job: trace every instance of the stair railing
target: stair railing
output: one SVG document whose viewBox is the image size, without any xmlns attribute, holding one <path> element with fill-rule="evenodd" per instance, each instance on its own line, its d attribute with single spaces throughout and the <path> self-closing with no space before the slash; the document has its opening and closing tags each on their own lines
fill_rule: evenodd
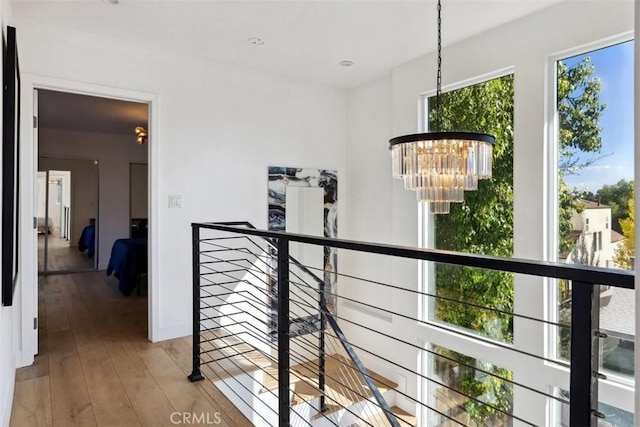
<svg viewBox="0 0 640 427">
<path fill-rule="evenodd" d="M 326 396 L 326 336 L 325 331 L 328 325 L 338 338 L 346 353 L 365 382 L 377 404 L 382 409 L 387 420 L 392 427 L 400 427 L 389 405 L 368 373 L 362 362 L 327 306 L 324 280 L 319 278 L 316 274 L 289 254 L 289 240 L 285 238 L 276 239 L 260 236 L 270 248 L 277 251 L 278 267 L 277 266 L 278 279 L 277 320 L 279 407 L 280 426 L 290 426 L 289 411 L 290 407 L 289 392 L 290 387 L 289 372 L 291 367 L 289 357 L 289 327 L 291 320 L 289 316 L 289 281 L 290 264 L 294 265 L 316 282 L 318 289 L 318 307 L 320 318 L 319 341 L 318 387 L 320 391 L 319 402 L 319 413 L 327 411 Z M 200 274 L 197 258 L 199 252 L 200 228 L 199 224 L 192 224 L 193 278 L 193 342 L 192 355 L 193 371 L 188 377 L 191 382 L 204 380 L 200 365 Z M 235 222 L 216 222 L 216 226 L 240 228 L 259 231 L 249 222 L 243 221 Z"/>
<path fill-rule="evenodd" d="M 597 419 L 605 415 L 597 411 L 599 370 L 598 341 L 603 335 L 598 327 L 599 285 L 606 285 L 624 289 L 634 289 L 634 273 L 584 266 L 468 254 L 367 243 L 237 227 L 247 223 L 192 223 L 194 259 L 193 265 L 194 338 L 193 371 L 189 378 L 194 381 L 202 379 L 199 354 L 200 340 L 200 281 L 199 256 L 200 230 L 205 229 L 256 237 L 276 244 L 278 283 L 278 346 L 279 426 L 289 426 L 291 421 L 290 382 L 290 330 L 289 321 L 290 264 L 296 264 L 289 256 L 289 242 L 296 242 L 396 257 L 534 276 L 568 280 L 572 282 L 571 311 L 570 400 L 570 426 L 597 425 Z M 367 384 L 390 425 L 397 426 L 398 422 L 353 349 L 362 347 L 353 345 L 347 340 L 334 315 L 327 308 L 324 288 L 319 287 L 319 306 L 321 317 L 335 334 Z M 556 398 L 546 393 L 505 378 L 501 379 L 548 397 Z M 513 351 L 508 345 L 490 341 L 497 349 Z M 522 355 L 548 361 L 543 356 L 518 350 Z M 358 325 L 387 338 L 394 338 L 364 325 Z M 529 425 L 535 425 L 512 413 L 511 418 Z M 515 313 L 510 314 L 530 320 L 549 323 L 542 319 L 536 319 Z M 401 313 L 387 312 L 412 320 L 417 320 Z M 459 334 L 479 340 L 483 337 L 467 335 L 462 330 Z M 439 412 L 424 402 L 415 401 L 435 412 Z M 478 403 L 483 403 L 472 396 L 466 396 Z M 387 359 L 387 361 L 399 368 L 403 367 Z M 458 424 L 463 424 L 440 413 Z M 381 286 L 386 284 L 367 281 Z M 435 382 L 431 379 L 420 375 L 424 379 Z M 496 377 L 492 372 L 484 373 Z M 351 322 L 339 316 L 342 321 Z M 406 342 L 407 346 L 417 347 Z M 555 398 L 564 403 L 568 402 Z"/>
</svg>

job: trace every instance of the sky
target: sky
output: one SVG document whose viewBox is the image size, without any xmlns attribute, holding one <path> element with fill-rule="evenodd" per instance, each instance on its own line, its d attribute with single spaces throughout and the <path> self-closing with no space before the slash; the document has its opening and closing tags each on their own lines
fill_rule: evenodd
<svg viewBox="0 0 640 427">
<path fill-rule="evenodd" d="M 600 123 L 602 130 L 601 136 L 603 143 L 601 152 L 596 157 L 605 156 L 577 174 L 565 176 L 565 180 L 569 186 L 588 190 L 594 193 L 606 184 L 614 184 L 623 178 L 628 181 L 633 180 L 634 173 L 633 130 L 633 40 L 585 54 L 566 59 L 565 63 L 570 66 L 577 63 L 587 56 L 591 58 L 591 62 L 595 68 L 594 76 L 600 77 L 602 89 L 599 101 L 607 105 L 602 114 Z"/>
</svg>

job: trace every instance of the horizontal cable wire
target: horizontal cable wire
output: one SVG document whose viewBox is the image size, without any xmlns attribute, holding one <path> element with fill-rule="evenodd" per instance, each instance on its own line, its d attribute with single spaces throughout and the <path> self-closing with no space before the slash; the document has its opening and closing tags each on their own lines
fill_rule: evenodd
<svg viewBox="0 0 640 427">
<path fill-rule="evenodd" d="M 441 300 L 447 301 L 458 304 L 496 312 L 498 313 L 543 323 L 558 327 L 566 328 L 570 328 L 571 324 L 558 323 L 525 315 L 480 305 L 457 300 L 451 298 L 407 288 L 373 280 L 361 278 L 343 273 L 331 272 L 331 274 L 364 282 L 382 286 L 415 294 Z M 325 271 L 325 270 L 309 266 L 307 268 L 314 270 Z"/>
<path fill-rule="evenodd" d="M 215 362 L 218 367 L 223 370 L 227 374 L 229 378 L 233 378 L 236 382 L 246 390 L 253 396 L 258 397 L 257 395 L 250 390 L 235 377 L 231 375 L 229 371 L 222 366 L 220 362 Z M 252 405 L 250 405 L 235 391 L 233 387 L 229 386 L 228 387 L 231 391 L 250 408 L 252 408 Z M 290 406 L 289 405 L 289 409 L 295 412 L 304 421 L 309 425 L 312 426 L 310 422 L 305 420 L 301 415 Z M 256 414 L 266 422 L 269 423 L 267 419 L 257 411 L 251 411 Z M 263 403 L 263 405 L 269 407 L 269 409 L 277 415 L 279 415 L 277 411 L 270 406 Z M 219 375 L 217 375 L 219 380 L 226 384 L 227 384 L 227 379 L 223 378 Z M 202 359 L 199 360 L 206 365 L 211 362 L 202 361 Z M 259 383 L 259 382 L 250 375 L 249 376 L 252 380 Z M 240 367 L 232 361 L 238 368 Z M 244 369 L 243 372 L 248 373 Z"/>
<path fill-rule="evenodd" d="M 356 391 L 354 390 L 349 387 L 346 387 L 351 391 L 357 393 L 360 397 L 364 398 L 366 397 L 361 395 Z M 218 298 L 220 298 L 217 295 L 215 296 Z M 307 311 L 308 314 L 311 314 L 309 313 L 311 312 Z M 353 367 L 349 367 L 352 369 L 353 369 Z M 245 302 L 243 301 L 238 301 L 241 302 Z M 291 292 L 294 293 L 295 295 L 295 292 Z M 217 307 L 219 306 L 214 306 Z M 226 287 L 225 289 L 227 289 Z"/>
<path fill-rule="evenodd" d="M 321 392 L 321 390 L 315 386 L 309 381 L 304 381 L 305 379 L 309 380 L 309 378 L 302 377 L 302 376 L 293 370 L 290 369 L 289 372 L 300 380 L 303 381 L 308 385 L 316 389 Z M 263 369 L 253 361 L 249 359 L 243 354 L 236 354 L 246 359 L 250 362 L 254 364 L 260 370 L 275 380 L 278 378 Z M 340 402 L 328 395 L 324 394 L 325 398 L 329 399 L 337 403 L 339 407 L 340 407 L 349 412 L 358 418 L 360 417 L 348 408 L 340 405 Z M 227 359 L 241 370 L 246 373 L 248 373 L 241 368 L 236 363 L 236 362 L 229 358 Z M 307 401 L 301 395 L 292 390 L 291 392 L 301 398 L 303 402 Z M 266 357 L 273 360 L 271 356 L 265 354 L 258 349 L 254 349 L 262 354 Z M 360 419 L 369 425 L 375 427 L 370 423 L 365 420 Z M 329 421 L 335 425 L 339 425 L 326 417 Z M 275 395 L 276 395 L 273 390 L 267 389 L 270 392 Z M 250 376 L 254 381 L 260 383 L 255 379 Z M 229 370 L 228 372 L 225 368 L 225 372 L 229 375 Z M 331 379 L 335 379 L 327 375 L 326 376 Z M 293 410 L 292 406 L 288 407 Z M 289 356 L 291 359 L 291 355 L 289 352 Z M 220 366 L 219 361 L 218 364 Z"/>
<path fill-rule="evenodd" d="M 337 297 L 349 300 L 376 309 L 386 312 L 404 317 L 409 319 L 418 321 L 418 319 L 415 319 L 409 316 L 404 315 L 379 308 L 370 304 L 363 303 L 354 300 L 350 298 L 342 297 L 338 295 L 327 292 L 327 294 L 336 296 Z M 478 400 L 478 403 L 491 407 L 495 410 L 505 414 L 510 417 L 511 415 L 499 409 Z M 446 356 L 443 356 L 436 353 L 432 353 L 440 357 L 451 360 L 456 363 L 461 364 L 460 362 L 454 359 L 447 358 Z M 295 284 L 302 285 L 308 287 L 312 289 L 316 292 L 318 292 L 306 283 L 300 283 L 292 282 Z M 494 374 L 487 372 L 486 373 L 495 377 L 500 378 L 508 382 L 512 382 Z M 505 314 L 513 314 L 508 312 L 497 310 L 493 310 Z M 378 284 L 385 286 L 394 287 L 393 285 L 389 285 L 378 282 Z M 492 310 L 488 307 L 476 306 L 479 308 L 490 310 Z M 456 303 L 465 304 L 455 300 L 451 300 Z M 453 391 L 458 393 L 464 396 L 464 394 L 452 389 Z M 354 322 L 350 322 L 358 326 L 363 326 Z M 475 367 L 469 366 L 471 368 L 475 370 L 479 370 Z M 438 384 L 444 387 L 450 389 L 450 388 L 442 384 Z M 408 289 L 401 288 L 397 288 L 405 291 Z M 476 399 L 471 396 L 465 396 L 469 398 Z M 527 422 L 524 420 L 519 420 L 525 423 Z M 442 414 L 440 415 L 446 416 L 446 414 Z M 359 278 L 358 278 L 358 280 L 364 280 Z M 539 320 L 537 319 L 531 319 L 534 320 Z M 424 378 L 428 380 L 428 378 Z M 532 390 L 537 391 L 538 390 Z"/>
<path fill-rule="evenodd" d="M 339 384 L 351 391 L 357 394 L 361 397 L 369 401 L 373 405 L 384 411 L 384 408 L 380 407 L 376 402 L 369 400 L 373 397 L 367 397 L 362 395 L 357 391 L 352 389 L 343 383 L 341 383 L 335 378 L 327 374 L 325 374 L 326 377 L 335 381 Z M 352 366 L 347 364 L 343 361 L 332 356 L 328 354 L 325 357 L 329 357 L 344 365 L 353 371 L 358 371 Z M 319 368 L 319 364 L 314 364 L 313 361 L 296 358 L 295 360 L 301 364 L 310 364 Z M 248 331 L 244 331 L 239 334 L 247 334 L 258 340 L 263 341 L 252 333 Z M 258 349 L 254 349 L 261 353 L 266 357 L 270 359 L 274 362 L 278 362 L 270 355 L 264 353 Z M 321 392 L 319 388 L 311 383 L 307 382 L 307 384 L 311 386 L 315 389 Z M 433 410 L 446 417 L 447 415 L 439 412 L 433 408 L 427 406 L 428 408 Z M 411 424 L 405 421 L 400 419 L 401 422 L 411 425 Z M 382 383 L 381 381 L 377 380 L 378 382 Z M 388 384 L 384 384 L 388 386 Z"/>
<path fill-rule="evenodd" d="M 392 340 L 405 344 L 418 350 L 423 351 L 448 360 L 484 373 L 507 382 L 548 397 L 553 397 L 553 396 L 525 385 L 516 382 L 482 369 L 464 363 L 452 358 L 449 358 L 431 350 L 419 346 L 384 333 L 365 326 L 340 316 L 333 314 L 326 310 L 322 310 L 326 315 L 330 315 L 336 318 L 381 335 Z M 360 349 L 374 355 L 379 358 L 384 359 L 382 357 L 370 352 L 363 348 L 352 343 L 352 346 Z M 543 359 L 552 362 L 557 363 L 556 361 L 545 359 Z M 408 370 L 417 375 L 421 375 L 416 372 Z M 394 363 L 386 359 L 387 362 Z M 509 347 L 505 349 L 511 350 Z M 488 342 L 492 344 L 494 342 Z M 535 355 L 529 355 L 535 357 Z M 403 369 L 407 370 L 409 369 L 405 368 Z M 526 355 L 530 354 L 524 353 Z"/>
<path fill-rule="evenodd" d="M 341 277 L 347 277 L 361 281 L 388 287 L 450 302 L 456 304 L 464 305 L 511 316 L 518 317 L 563 328 L 570 328 L 571 325 L 551 322 L 490 307 L 486 307 L 428 293 L 425 293 L 388 284 L 360 278 L 349 275 L 330 272 L 330 274 L 335 274 Z M 477 371 L 485 373 L 501 379 L 512 384 L 556 399 L 564 403 L 570 403 L 565 400 L 539 391 L 483 370 L 471 365 L 467 365 L 457 360 L 425 349 L 419 348 L 422 351 L 426 351 L 437 357 L 451 361 L 462 366 L 466 366 Z M 494 345 L 532 357 L 563 366 L 569 366 L 556 360 L 547 359 L 541 356 L 512 348 L 490 340 L 483 340 L 482 337 L 454 331 L 459 334 L 477 340 Z M 326 292 L 326 294 L 368 307 L 415 321 L 421 322 L 420 320 L 405 315 L 381 308 L 371 304 L 363 303 L 359 301 L 330 292 Z M 292 280 L 292 283 L 312 289 L 316 292 L 319 292 L 307 283 L 303 281 L 299 284 Z M 366 329 L 373 330 L 364 326 L 344 318 L 338 317 L 340 319 Z M 354 346 L 363 350 L 390 363 L 394 364 L 394 362 L 389 361 L 373 353 L 354 345 Z M 456 390 L 441 384 L 440 385 L 457 393 L 464 395 Z M 442 329 L 449 330 L 451 329 L 438 325 L 431 325 Z M 325 270 L 307 266 L 307 268 L 325 272 Z M 233 270 L 226 273 L 238 272 L 247 270 Z M 396 364 L 398 366 L 410 372 L 414 372 L 401 366 Z M 394 338 L 385 334 L 381 334 L 393 340 Z M 248 260 L 237 260 L 243 262 L 252 262 Z M 260 274 L 270 274 L 260 270 Z M 422 377 L 429 381 L 435 381 L 428 378 Z M 406 344 L 411 345 L 409 342 L 400 341 Z M 503 411 L 498 410 L 506 415 L 511 416 Z M 483 401 L 479 403 L 486 405 Z M 299 302 L 304 304 L 304 300 Z"/>
<path fill-rule="evenodd" d="M 432 351 L 415 346 L 422 351 L 425 351 L 439 357 L 447 359 L 455 363 L 462 365 L 491 376 L 513 384 L 531 391 L 544 395 L 548 397 L 555 397 L 534 389 L 528 386 L 514 382 L 498 375 L 481 369 L 471 365 L 466 364 L 455 359 L 447 357 Z M 356 301 L 349 298 L 343 298 L 365 305 L 378 309 L 378 307 Z M 389 312 L 412 320 L 417 320 L 407 316 L 398 313 Z M 341 317 L 337 317 L 342 320 L 345 320 L 358 326 L 362 326 L 347 319 Z M 308 305 L 301 301 L 300 303 L 307 305 L 309 307 L 313 306 Z M 396 339 L 399 341 L 405 343 L 407 342 Z M 414 374 L 419 375 L 415 371 Z M 333 294 L 339 297 L 339 295 Z"/>
</svg>

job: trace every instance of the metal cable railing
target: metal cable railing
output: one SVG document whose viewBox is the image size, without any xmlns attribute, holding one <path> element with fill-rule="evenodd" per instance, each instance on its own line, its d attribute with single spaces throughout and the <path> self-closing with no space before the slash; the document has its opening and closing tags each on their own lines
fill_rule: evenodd
<svg viewBox="0 0 640 427">
<path fill-rule="evenodd" d="M 242 405 L 253 423 L 261 425 L 361 426 L 470 425 L 538 425 L 533 421 L 515 411 L 511 399 L 514 393 L 529 394 L 570 407 L 570 425 L 589 425 L 604 414 L 598 411 L 598 380 L 604 377 L 598 358 L 599 340 L 606 336 L 598 327 L 599 284 L 633 290 L 633 275 L 627 272 L 613 272 L 598 268 L 408 248 L 257 230 L 246 222 L 193 225 L 194 340 L 192 381 L 203 379 L 203 372 Z M 289 254 L 290 242 L 337 248 L 362 255 L 402 258 L 469 269 L 499 271 L 571 281 L 571 323 L 514 312 L 508 304 L 481 303 L 374 278 L 333 271 L 329 272 L 350 287 L 341 292 L 324 286 L 325 268 L 303 264 Z M 427 336 L 419 343 L 402 332 L 375 321 L 375 316 L 393 320 L 396 325 L 422 325 L 425 321 L 432 330 L 461 337 L 502 352 L 568 369 L 570 394 L 537 387 L 513 376 L 513 372 L 437 344 L 424 345 L 432 340 Z M 436 311 L 446 304 L 461 313 L 471 309 L 508 333 L 493 335 L 490 329 L 466 330 L 434 319 L 428 319 L 400 304 L 365 297 L 348 289 L 364 290 L 369 294 L 384 293 L 395 298 L 421 300 Z M 561 329 L 570 340 L 570 361 L 564 361 L 543 351 L 533 351 L 512 345 L 512 330 L 514 320 Z M 429 384 L 433 393 L 426 396 L 406 385 L 407 381 Z M 426 365 L 406 363 L 406 354 L 429 360 Z M 376 314 L 367 320 L 353 310 Z M 396 351 L 379 351 L 382 343 Z M 402 408 L 391 405 L 403 401 Z"/>
</svg>

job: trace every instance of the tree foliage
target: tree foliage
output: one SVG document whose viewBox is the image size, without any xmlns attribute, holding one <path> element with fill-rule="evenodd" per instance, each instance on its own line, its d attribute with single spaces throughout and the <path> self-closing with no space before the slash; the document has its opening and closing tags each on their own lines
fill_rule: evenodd
<svg viewBox="0 0 640 427">
<path fill-rule="evenodd" d="M 443 94 L 441 105 L 442 126 L 444 130 L 453 130 L 490 133 L 496 137 L 493 158 L 493 179 L 480 181 L 478 191 L 466 192 L 464 204 L 452 204 L 450 215 L 436 215 L 436 247 L 440 249 L 503 256 L 511 256 L 513 252 L 513 117 L 514 77 L 510 75 Z M 446 296 L 456 300 L 472 301 L 477 304 L 509 311 L 512 307 L 513 293 L 512 279 L 509 274 L 439 264 L 436 269 L 436 288 L 438 295 Z M 471 309 L 452 302 L 438 300 L 436 304 L 436 316 L 442 320 L 498 338 L 511 341 L 511 319 L 490 310 Z M 434 119 L 435 113 L 432 109 L 430 118 Z"/>
<path fill-rule="evenodd" d="M 629 199 L 633 198 L 634 190 L 633 181 L 620 180 L 616 184 L 610 185 L 605 185 L 594 194 L 590 193 L 585 196 L 586 199 L 604 204 L 611 208 L 611 229 L 623 234 L 620 221 L 629 217 L 629 208 L 628 203 Z"/>
<path fill-rule="evenodd" d="M 619 267 L 631 270 L 633 266 L 632 258 L 635 256 L 635 206 L 633 194 L 634 194 L 634 185 L 632 182 L 630 186 L 631 191 L 631 195 L 628 199 L 627 204 L 627 211 L 628 213 L 626 217 L 618 220 L 622 233 L 626 237 L 622 241 L 620 245 L 616 250 L 614 260 Z"/>
<path fill-rule="evenodd" d="M 464 204 L 452 204 L 450 215 L 436 215 L 436 247 L 448 250 L 505 256 L 513 255 L 513 117 L 514 77 L 511 75 L 443 94 L 441 105 L 442 130 L 452 130 L 490 133 L 496 137 L 493 156 L 493 179 L 480 181 L 478 191 L 466 192 Z M 496 311 L 475 308 L 463 305 L 454 301 L 464 301 L 509 312 L 513 307 L 513 278 L 508 273 L 445 265 L 437 265 L 435 270 L 437 294 L 450 300 L 437 299 L 435 305 L 436 317 L 449 323 L 474 330 L 491 337 L 512 342 L 512 317 Z M 476 397 L 480 396 L 492 406 L 507 410 L 510 406 L 510 393 L 500 379 L 491 378 L 477 379 L 473 369 L 462 370 L 456 386 L 465 394 Z M 490 417 L 501 417 L 492 407 L 470 400 L 465 405 L 465 409 L 474 420 L 483 422 Z M 471 365 L 478 362 L 468 356 L 451 352 L 456 359 Z M 430 102 L 430 125 L 435 122 L 434 102 Z M 505 370 L 500 370 L 503 377 L 511 374 Z"/>
<path fill-rule="evenodd" d="M 571 218 L 574 211 L 580 212 L 582 208 L 577 203 L 580 198 L 586 196 L 581 192 L 568 186 L 565 181 L 565 176 L 577 173 L 602 157 L 593 153 L 600 153 L 602 146 L 600 120 L 606 105 L 600 102 L 601 83 L 600 79 L 594 76 L 595 69 L 588 56 L 574 66 L 569 66 L 562 61 L 558 61 L 557 72 L 557 105 L 559 124 L 559 217 L 560 251 L 567 251 L 571 249 L 573 243 L 569 239 L 572 227 Z"/>
</svg>

